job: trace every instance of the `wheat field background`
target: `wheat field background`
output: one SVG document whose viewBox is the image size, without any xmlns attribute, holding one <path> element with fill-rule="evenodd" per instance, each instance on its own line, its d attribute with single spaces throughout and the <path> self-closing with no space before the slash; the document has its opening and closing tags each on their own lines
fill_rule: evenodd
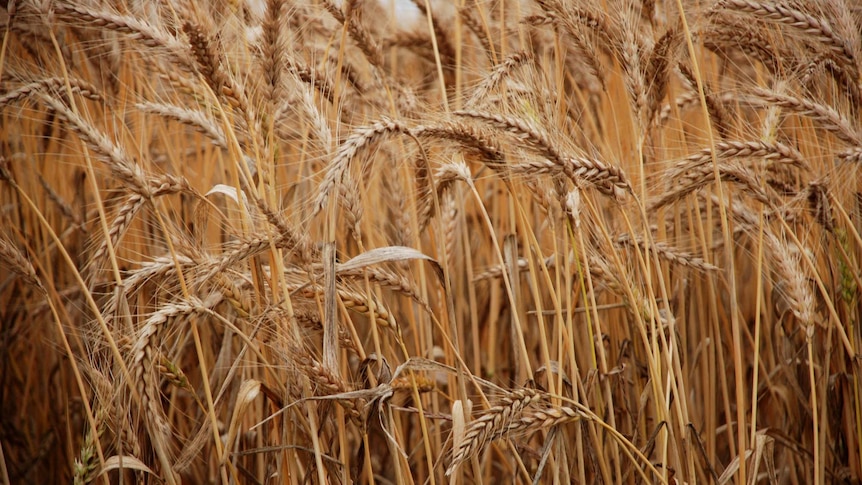
<svg viewBox="0 0 862 485">
<path fill-rule="evenodd" d="M 860 358 L 862 95 L 862 10 L 856 1 L 416 0 L 412 15 L 370 0 L 137 1 L 3 0 L 0 65 L 0 480 L 4 483 L 458 484 L 463 483 L 859 484 L 862 477 Z"/>
</svg>

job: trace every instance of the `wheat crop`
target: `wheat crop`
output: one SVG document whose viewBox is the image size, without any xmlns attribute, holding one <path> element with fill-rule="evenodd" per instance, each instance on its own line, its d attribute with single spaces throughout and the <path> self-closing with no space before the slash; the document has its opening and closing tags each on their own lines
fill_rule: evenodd
<svg viewBox="0 0 862 485">
<path fill-rule="evenodd" d="M 279 0 L 185 1 L 16 0 L 0 3 L 0 379 L 0 483 L 369 483 L 740 483 L 822 484 L 862 482 L 862 263 L 862 54 L 862 9 L 851 0 L 792 1 L 496 0 L 492 2 Z"/>
</svg>

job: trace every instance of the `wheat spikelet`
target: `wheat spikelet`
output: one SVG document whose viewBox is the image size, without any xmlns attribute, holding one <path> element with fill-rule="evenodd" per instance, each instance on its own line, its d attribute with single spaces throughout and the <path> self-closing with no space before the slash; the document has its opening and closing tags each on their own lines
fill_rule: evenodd
<svg viewBox="0 0 862 485">
<path fill-rule="evenodd" d="M 647 84 L 647 107 L 646 122 L 651 123 L 659 109 L 662 100 L 666 95 L 669 78 L 669 67 L 673 65 L 674 51 L 682 38 L 673 28 L 669 28 L 656 42 L 649 55 L 643 77 Z"/>
<path fill-rule="evenodd" d="M 402 133 L 407 131 L 407 127 L 399 122 L 390 120 L 383 120 L 355 131 L 339 147 L 333 159 L 329 162 L 326 174 L 320 184 L 317 195 L 313 203 L 312 215 L 319 213 L 323 208 L 329 196 L 330 191 L 343 180 L 350 163 L 361 150 L 366 149 L 376 144 L 383 135 L 390 133 Z"/>
<path fill-rule="evenodd" d="M 95 363 L 82 366 L 92 387 L 93 393 L 93 407 L 97 425 L 98 436 L 107 431 L 112 431 L 122 444 L 123 451 L 137 457 L 141 457 L 141 446 L 136 433 L 132 431 L 130 424 L 118 410 L 117 405 L 118 390 L 109 375 L 97 368 Z M 88 428 L 88 433 L 95 431 Z"/>
<path fill-rule="evenodd" d="M 393 35 L 387 38 L 383 43 L 382 47 L 386 49 L 399 48 L 410 50 L 419 56 L 428 60 L 434 63 L 434 55 L 431 38 L 425 31 L 410 31 L 408 32 L 397 32 Z"/>
<path fill-rule="evenodd" d="M 107 136 L 97 130 L 93 125 L 86 121 L 64 103 L 49 95 L 41 95 L 40 98 L 57 111 L 59 115 L 68 121 L 71 129 L 95 152 L 100 155 L 113 174 L 131 190 L 136 193 L 145 196 L 149 196 L 149 188 L 147 182 L 147 176 L 143 169 L 118 145 L 109 140 Z"/>
<path fill-rule="evenodd" d="M 24 282 L 34 287 L 42 293 L 48 293 L 42 284 L 34 268 L 30 262 L 18 248 L 4 238 L 0 237 L 0 261 L 6 262 L 5 266 L 21 277 Z"/>
<path fill-rule="evenodd" d="M 205 135 L 212 141 L 215 146 L 225 150 L 228 148 L 223 128 L 210 118 L 203 112 L 193 110 L 172 105 L 148 102 L 136 103 L 136 108 L 144 112 L 158 115 L 178 122 L 188 126 Z"/>
<path fill-rule="evenodd" d="M 135 193 L 130 195 L 118 210 L 114 218 L 108 226 L 107 238 L 99 245 L 92 255 L 88 264 L 94 276 L 101 267 L 104 259 L 108 253 L 108 243 L 113 247 L 117 246 L 133 220 L 148 199 L 141 195 Z M 154 197 L 178 193 L 193 193 L 187 180 L 163 174 L 159 179 L 148 179 L 149 192 L 150 196 Z"/>
<path fill-rule="evenodd" d="M 723 0 L 717 4 L 715 8 L 725 8 L 733 11 L 750 13 L 757 17 L 777 22 L 797 29 L 802 33 L 813 35 L 815 39 L 821 41 L 831 51 L 842 58 L 849 64 L 854 65 L 856 60 L 852 49 L 845 40 L 840 38 L 827 20 L 817 18 L 800 10 L 774 2 L 761 2 L 750 0 Z"/>
<path fill-rule="evenodd" d="M 444 231 L 444 246 L 448 257 L 454 259 L 455 251 L 456 238 L 458 230 L 458 208 L 452 193 L 447 193 L 441 200 L 441 220 Z M 426 310 L 430 310 L 429 306 Z"/>
<path fill-rule="evenodd" d="M 505 158 L 503 150 L 498 141 L 489 134 L 476 127 L 463 123 L 445 123 L 438 125 L 421 125 L 411 129 L 409 133 L 419 138 L 441 139 L 456 142 L 465 149 L 478 153 L 481 157 L 481 161 L 496 169 L 493 165 L 501 163 Z"/>
<path fill-rule="evenodd" d="M 253 304 L 254 299 L 242 288 L 229 278 L 223 274 L 219 274 L 216 280 L 217 285 L 222 294 L 223 298 L 229 302 L 236 312 L 242 318 L 249 318 L 256 313 Z"/>
<path fill-rule="evenodd" d="M 433 28 L 433 34 L 435 37 L 437 47 L 441 60 L 442 67 L 445 69 L 453 69 L 456 57 L 456 50 L 450 41 L 450 36 L 443 27 L 443 23 L 433 10 L 429 11 L 425 4 L 424 0 L 412 0 L 412 2 L 425 17 L 430 17 Z"/>
<path fill-rule="evenodd" d="M 175 261 L 170 255 L 154 257 L 151 261 L 141 263 L 140 268 L 130 271 L 124 280 L 124 289 L 127 294 L 133 293 L 149 281 L 157 281 L 170 279 L 176 277 L 174 273 L 177 269 Z M 179 254 L 176 260 L 179 263 L 181 271 L 193 266 L 198 262 L 187 256 Z"/>
<path fill-rule="evenodd" d="M 0 20 L 0 25 L 4 30 L 8 30 L 15 34 L 14 38 L 33 60 L 45 61 L 49 59 L 56 60 L 56 52 L 52 40 L 45 27 L 47 20 L 41 17 L 41 12 L 32 12 L 34 6 L 22 2 L 23 4 L 12 4 L 16 6 L 9 9 L 9 15 Z M 68 43 L 62 38 L 57 38 L 57 46 L 64 62 L 72 65 L 72 51 Z M 19 19 L 32 15 L 39 17 L 37 22 L 22 21 Z M 18 11 L 13 15 L 13 11 Z M 16 17 L 19 21 L 15 21 Z"/>
<path fill-rule="evenodd" d="M 202 272 L 200 281 L 207 281 L 215 275 L 224 271 L 240 262 L 269 250 L 273 245 L 278 248 L 297 252 L 304 262 L 314 255 L 306 236 L 286 227 L 273 237 L 255 237 L 235 245 L 232 249 L 228 248 L 219 258 L 208 261 L 199 268 Z"/>
<path fill-rule="evenodd" d="M 51 5 L 53 12 L 60 17 L 65 17 L 75 23 L 82 23 L 89 26 L 108 29 L 126 34 L 129 38 L 143 46 L 155 49 L 163 49 L 174 57 L 182 65 L 186 65 L 188 58 L 183 54 L 185 47 L 177 38 L 161 30 L 157 27 L 139 18 L 114 13 L 102 10 L 97 10 L 81 5 L 63 1 L 58 1 Z"/>
<path fill-rule="evenodd" d="M 134 217 L 143 206 L 146 201 L 144 197 L 138 194 L 131 194 L 119 209 L 113 220 L 109 226 L 107 236 L 103 243 L 96 249 L 90 259 L 91 275 L 95 276 L 96 272 L 102 267 L 103 259 L 107 256 L 109 244 L 115 248 L 130 225 Z"/>
<path fill-rule="evenodd" d="M 288 40 L 282 31 L 282 26 L 284 22 L 286 2 L 279 0 L 267 0 L 266 5 L 266 13 L 262 28 L 262 33 L 259 44 L 261 53 L 260 58 L 266 91 L 265 98 L 271 106 L 276 105 L 285 95 L 283 72 L 289 64 L 287 57 Z"/>
<path fill-rule="evenodd" d="M 815 299 L 805 272 L 800 264 L 801 256 L 794 256 L 793 252 L 787 244 L 783 244 L 774 233 L 765 233 L 765 240 L 771 251 L 777 274 L 781 278 L 776 285 L 783 290 L 781 295 L 794 315 L 808 332 L 812 332 L 815 323 L 822 323 L 816 318 Z"/>
<path fill-rule="evenodd" d="M 433 310 L 429 304 L 421 295 L 421 290 L 406 277 L 395 272 L 383 268 L 375 267 L 365 267 L 360 270 L 342 271 L 337 272 L 340 278 L 363 279 L 367 276 L 371 282 L 378 283 L 383 287 L 403 295 L 411 299 L 417 303 L 428 312 L 432 314 Z"/>
<path fill-rule="evenodd" d="M 199 300 L 193 299 L 189 301 L 165 305 L 149 317 L 139 332 L 130 352 L 133 383 L 141 400 L 141 407 L 147 418 L 145 422 L 149 431 L 150 438 L 162 465 L 168 467 L 165 473 L 172 473 L 171 469 L 172 451 L 170 442 L 172 431 L 162 408 L 159 386 L 153 372 L 156 357 L 158 353 L 156 340 L 161 330 L 169 320 L 201 311 L 205 304 Z"/>
<path fill-rule="evenodd" d="M 0 97 L 0 108 L 5 106 L 31 97 L 39 93 L 49 92 L 50 93 L 66 93 L 66 83 L 68 80 L 72 93 L 79 95 L 87 99 L 95 101 L 103 101 L 104 98 L 99 89 L 85 80 L 74 78 L 67 79 L 55 77 L 50 77 L 37 80 L 24 85 L 8 92 Z"/>
<path fill-rule="evenodd" d="M 120 309 L 124 308 L 123 300 L 136 293 L 148 283 L 163 284 L 168 284 L 176 278 L 177 264 L 182 272 L 196 266 L 198 262 L 185 255 L 177 254 L 175 263 L 174 257 L 168 256 L 156 257 L 152 261 L 142 263 L 140 268 L 129 272 L 123 281 L 123 285 L 115 290 L 101 309 L 106 323 L 110 327 Z"/>
<path fill-rule="evenodd" d="M 808 169 L 808 164 L 804 158 L 796 149 L 779 142 L 751 141 L 722 141 L 715 144 L 715 158 L 720 162 L 735 158 L 742 159 L 762 159 L 767 161 L 790 165 L 802 169 Z M 679 162 L 672 168 L 666 171 L 663 176 L 667 182 L 667 186 L 677 185 L 677 180 L 685 177 L 688 172 L 700 171 L 713 161 L 713 151 L 706 147 L 698 153 L 690 156 Z"/>
<path fill-rule="evenodd" d="M 846 163 L 858 163 L 862 162 L 862 147 L 856 147 L 836 153 L 836 158 Z"/>
<path fill-rule="evenodd" d="M 366 27 L 362 25 L 359 19 L 360 15 L 355 15 L 345 16 L 341 9 L 330 0 L 323 0 L 322 4 L 325 10 L 337 21 L 343 25 L 347 25 L 349 34 L 371 65 L 379 69 L 384 66 L 384 61 L 382 52 L 379 45 L 374 39 Z"/>
<path fill-rule="evenodd" d="M 604 193 L 619 198 L 632 189 L 624 172 L 619 168 L 599 161 L 576 156 L 565 156 L 553 146 L 546 134 L 538 128 L 518 119 L 497 114 L 474 111 L 456 111 L 456 115 L 485 121 L 506 132 L 525 143 L 539 154 L 547 159 L 549 163 L 541 162 L 528 162 L 508 168 L 515 173 L 529 173 L 531 169 L 542 173 L 551 173 L 555 170 L 563 173 L 576 183 L 581 180 L 591 183 Z"/>
<path fill-rule="evenodd" d="M 469 99 L 466 103 L 466 106 L 474 106 L 487 97 L 489 93 L 495 90 L 506 77 L 510 76 L 513 71 L 519 67 L 527 63 L 532 61 L 532 55 L 524 51 L 520 51 L 509 55 L 501 63 L 494 67 L 488 76 L 477 86 Z"/>
<path fill-rule="evenodd" d="M 290 360 L 295 363 L 298 367 L 315 387 L 315 395 L 324 396 L 340 394 L 345 393 L 351 390 L 347 387 L 342 379 L 317 360 L 304 349 L 295 346 L 290 350 L 291 356 Z M 345 410 L 352 419 L 358 422 L 361 416 L 360 408 L 354 400 L 348 399 L 338 399 L 337 401 Z"/>
<path fill-rule="evenodd" d="M 739 164 L 731 163 L 723 163 L 717 169 L 721 180 L 725 182 L 732 182 L 738 185 L 751 197 L 767 206 L 771 206 L 775 203 L 772 196 L 763 188 L 759 178 L 754 172 Z M 650 204 L 650 210 L 654 210 L 680 200 L 687 195 L 708 185 L 715 182 L 714 168 L 703 165 L 696 170 L 688 172 L 685 178 L 679 181 L 679 185 L 667 191 Z"/>
<path fill-rule="evenodd" d="M 471 110 L 463 110 L 452 113 L 457 116 L 484 121 L 505 132 L 527 145 L 541 155 L 553 161 L 561 161 L 563 157 L 550 141 L 547 134 L 538 127 L 514 117 L 494 113 Z"/>
<path fill-rule="evenodd" d="M 624 27 L 620 46 L 617 54 L 624 73 L 624 84 L 630 100 L 631 108 L 636 120 L 641 124 L 647 121 L 645 117 L 648 100 L 647 88 L 642 67 L 645 62 L 644 56 L 644 48 L 637 34 L 638 30 L 635 25 L 635 20 L 631 11 L 624 18 L 624 23 L 629 24 Z"/>
<path fill-rule="evenodd" d="M 211 30 L 196 21 L 189 19 L 182 24 L 183 32 L 189 37 L 191 53 L 196 62 L 196 68 L 216 96 L 220 96 L 232 107 L 246 113 L 249 119 L 253 119 L 250 108 L 250 104 L 244 89 L 226 70 L 219 46 L 215 45 L 208 33 Z"/>
<path fill-rule="evenodd" d="M 273 238 L 273 244 L 277 247 L 297 252 L 300 259 L 305 262 L 316 258 L 319 252 L 312 246 L 307 234 L 298 231 L 287 222 L 279 211 L 273 210 L 261 197 L 254 197 L 253 200 L 256 208 L 262 212 L 268 222 L 278 231 L 278 235 Z"/>
<path fill-rule="evenodd" d="M 543 20 L 542 23 L 550 23 L 562 21 L 570 33 L 579 32 L 581 27 L 585 27 L 601 40 L 605 49 L 611 49 L 615 46 L 620 35 L 617 28 L 613 25 L 604 13 L 600 11 L 591 10 L 571 4 L 566 4 L 559 0 L 539 0 L 538 3 L 546 13 L 548 20 Z"/>
<path fill-rule="evenodd" d="M 610 269 L 610 265 L 602 258 L 598 255 L 592 254 L 589 257 L 589 266 L 590 276 L 596 280 L 609 285 L 619 288 L 619 279 L 615 277 L 615 273 Z M 496 265 L 486 269 L 474 276 L 473 281 L 475 282 L 492 279 L 499 278 L 506 269 L 503 265 Z M 557 267 L 557 259 L 556 255 L 552 255 L 543 259 L 544 266 L 550 269 Z M 529 268 L 529 262 L 524 258 L 518 258 L 515 262 L 519 271 L 527 271 Z"/>
<path fill-rule="evenodd" d="M 722 138 L 728 138 L 731 132 L 731 128 L 730 121 L 732 118 L 728 112 L 722 99 L 715 95 L 709 83 L 703 81 L 700 85 L 704 93 L 704 97 L 709 117 L 713 126 Z M 688 65 L 684 63 L 679 63 L 678 67 L 681 73 L 692 89 L 694 91 L 698 91 L 698 84 L 694 73 Z"/>
<path fill-rule="evenodd" d="M 299 304 L 294 310 L 294 317 L 298 323 L 305 329 L 317 332 L 323 332 L 323 321 L 317 309 L 316 305 L 303 305 Z M 340 347 L 351 351 L 357 354 L 359 348 L 350 331 L 343 325 L 339 325 L 338 330 L 338 339 Z M 288 319 L 283 310 L 269 310 L 268 314 L 273 312 L 279 314 L 278 318 L 267 317 L 267 319 L 274 321 L 287 321 Z"/>
<path fill-rule="evenodd" d="M 847 97 L 850 102 L 850 107 L 858 107 L 862 102 L 862 92 L 854 80 L 855 76 L 846 67 L 836 63 L 833 59 L 828 56 L 818 56 L 801 69 L 802 73 L 800 79 L 800 83 L 808 91 L 814 93 L 823 84 L 823 75 L 827 76 L 834 81 L 839 88 L 841 94 Z"/>
<path fill-rule="evenodd" d="M 357 313 L 366 315 L 370 312 L 371 303 L 365 295 L 355 291 L 337 287 L 336 292 L 344 307 Z M 395 327 L 396 323 L 393 315 L 375 298 L 373 299 L 374 311 L 374 320 L 380 327 Z M 304 285 L 300 285 L 297 287 L 290 286 L 291 291 L 303 298 L 314 300 L 322 296 L 324 290 L 318 286 Z"/>
<path fill-rule="evenodd" d="M 478 419 L 470 423 L 457 449 L 453 450 L 453 457 L 450 466 L 445 474 L 451 475 L 460 464 L 468 460 L 477 453 L 489 443 L 519 428 L 522 415 L 527 407 L 542 398 L 540 393 L 531 389 L 522 388 L 509 393 Z"/>
<path fill-rule="evenodd" d="M 731 50 L 736 50 L 744 54 L 747 58 L 759 61 L 772 73 L 777 73 L 782 68 L 782 64 L 794 62 L 793 52 L 777 47 L 770 37 L 760 29 L 753 28 L 749 22 L 731 20 L 730 16 L 714 16 L 713 20 L 721 20 L 699 34 L 706 48 L 726 58 L 731 58 Z"/>
<path fill-rule="evenodd" d="M 663 242 L 658 242 L 652 241 L 648 247 L 665 260 L 680 266 L 692 268 L 704 272 L 718 271 L 718 267 L 709 263 L 693 254 L 681 251 Z M 646 245 L 642 237 L 632 238 L 630 235 L 626 234 L 616 238 L 616 243 L 626 246 L 633 246 L 645 251 Z"/>
<path fill-rule="evenodd" d="M 585 419 L 585 415 L 577 409 L 566 406 L 561 406 L 557 407 L 551 406 L 549 407 L 528 409 L 520 418 L 517 428 L 519 431 L 528 432 L 551 428 L 565 424 Z"/>
<path fill-rule="evenodd" d="M 757 88 L 752 90 L 754 95 L 770 105 L 775 105 L 783 107 L 808 117 L 819 124 L 822 128 L 830 132 L 843 141 L 854 146 L 862 145 L 862 137 L 857 129 L 848 120 L 832 107 L 808 100 L 763 89 Z"/>
<path fill-rule="evenodd" d="M 473 34 L 479 41 L 483 48 L 484 53 L 489 60 L 493 61 L 493 54 L 497 51 L 492 44 L 488 34 L 483 27 L 481 22 L 475 18 L 470 9 L 466 7 L 458 7 L 458 13 L 463 23 Z"/>
<path fill-rule="evenodd" d="M 345 180 L 339 187 L 339 198 L 345 210 L 345 214 L 349 228 L 355 240 L 361 241 L 362 235 L 360 224 L 363 214 L 363 206 L 360 199 L 360 195 L 358 186 L 348 172 L 345 175 Z"/>
<path fill-rule="evenodd" d="M 334 102 L 334 92 L 333 81 L 331 77 L 306 65 L 295 59 L 287 59 L 287 70 L 302 82 L 311 86 L 325 99 L 330 102 Z M 355 74 L 351 71 L 349 66 L 343 66 L 343 70 L 346 70 L 347 79 L 351 80 L 350 85 L 354 87 L 357 91 L 361 92 L 362 88 Z"/>
<path fill-rule="evenodd" d="M 546 174 L 551 175 L 564 173 L 577 184 L 579 182 L 587 182 L 593 185 L 603 193 L 614 197 L 618 200 L 622 199 L 631 189 L 624 172 L 616 167 L 604 164 L 600 161 L 579 157 L 574 157 L 563 161 L 568 170 L 562 168 L 559 164 L 549 160 L 534 160 L 509 166 L 508 170 L 513 174 L 532 175 Z"/>
<path fill-rule="evenodd" d="M 340 73 L 342 77 L 351 88 L 358 94 L 363 95 L 368 94 L 370 88 L 365 82 L 359 70 L 354 66 L 349 58 L 343 58 L 339 60 L 337 53 L 333 51 L 328 54 L 327 59 L 327 64 L 329 68 L 329 72 L 335 72 L 340 63 Z M 380 100 L 373 97 L 370 99 L 362 99 L 373 105 L 378 106 L 376 103 Z M 328 74 L 327 79 L 333 79 L 333 74 Z"/>
<path fill-rule="evenodd" d="M 758 224 L 757 218 L 748 208 L 737 202 L 729 204 L 733 216 L 744 228 L 748 232 L 754 234 L 762 230 L 765 247 L 772 261 L 779 279 L 776 285 L 780 291 L 781 300 L 777 304 L 783 301 L 807 331 L 812 333 L 814 325 L 818 323 L 815 306 L 815 298 L 805 272 L 801 266 L 801 257 L 797 252 L 803 250 L 782 241 L 776 233 L 768 226 Z"/>
<path fill-rule="evenodd" d="M 469 171 L 463 163 L 446 163 L 436 169 L 433 179 L 436 184 L 436 196 L 439 200 L 443 199 L 456 181 L 461 180 L 465 181 L 470 180 Z M 417 212 L 420 231 L 424 230 L 428 224 L 435 208 L 430 184 L 425 184 L 420 188 L 425 189 L 420 194 L 418 200 L 420 205 Z"/>
</svg>

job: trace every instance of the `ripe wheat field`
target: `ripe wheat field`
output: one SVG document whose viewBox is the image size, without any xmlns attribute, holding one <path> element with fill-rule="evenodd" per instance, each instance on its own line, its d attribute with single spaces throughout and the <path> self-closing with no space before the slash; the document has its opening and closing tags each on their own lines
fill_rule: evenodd
<svg viewBox="0 0 862 485">
<path fill-rule="evenodd" d="M 369 0 L 168 0 L 7 0 L 0 13 L 0 483 L 444 484 L 683 484 L 858 484 L 862 478 L 862 332 L 862 186 L 862 9 L 856 1 L 658 0 L 417 0 L 409 19 L 392 5 Z"/>
</svg>

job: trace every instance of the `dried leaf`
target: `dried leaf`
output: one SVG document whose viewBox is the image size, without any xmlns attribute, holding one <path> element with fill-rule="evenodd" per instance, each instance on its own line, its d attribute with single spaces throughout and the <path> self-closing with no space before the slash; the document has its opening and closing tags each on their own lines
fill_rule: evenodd
<svg viewBox="0 0 862 485">
<path fill-rule="evenodd" d="M 388 246 L 369 250 L 355 257 L 344 263 L 338 264 L 336 268 L 337 273 L 357 270 L 369 266 L 385 262 L 393 262 L 418 259 L 427 261 L 431 263 L 437 277 L 442 282 L 444 277 L 444 273 L 441 265 L 436 260 L 413 248 L 401 246 Z"/>
</svg>

